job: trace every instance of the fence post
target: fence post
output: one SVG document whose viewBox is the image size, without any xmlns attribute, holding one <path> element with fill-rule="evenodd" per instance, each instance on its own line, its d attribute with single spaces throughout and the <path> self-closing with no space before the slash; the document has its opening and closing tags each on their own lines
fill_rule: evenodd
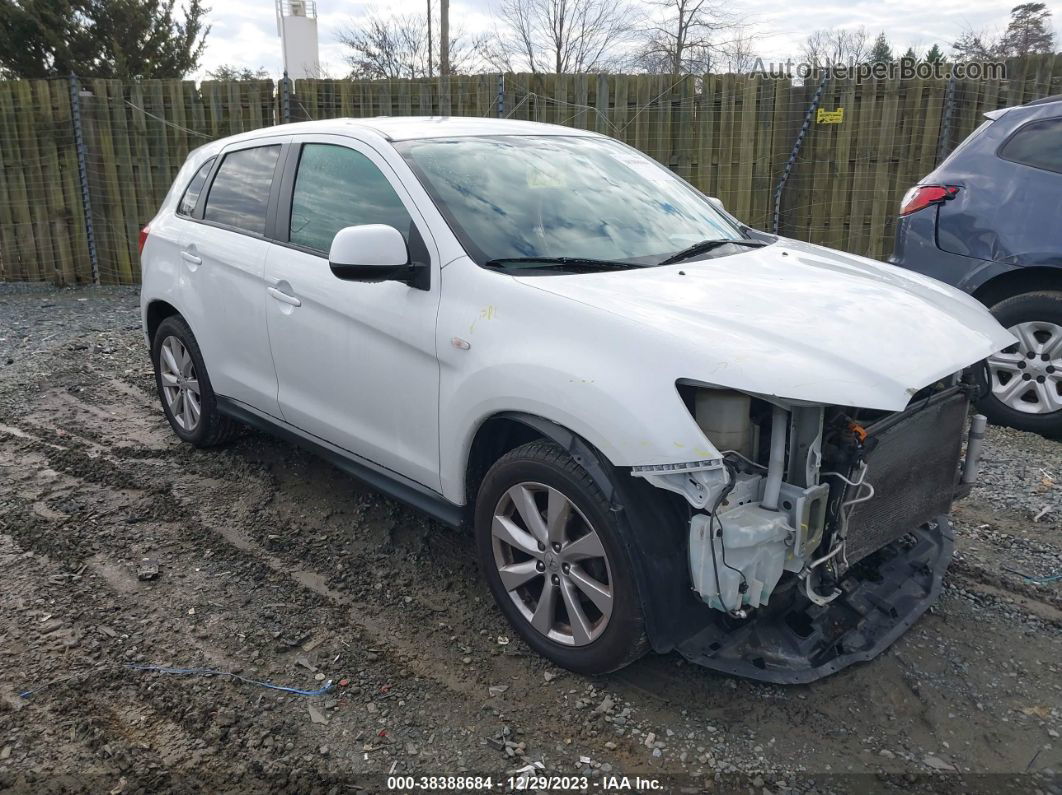
<svg viewBox="0 0 1062 795">
<path fill-rule="evenodd" d="M 939 165 L 948 154 L 951 132 L 952 116 L 955 104 L 955 98 L 956 78 L 952 73 L 949 77 L 946 89 L 942 121 L 938 141 L 937 155 L 935 165 Z"/>
<path fill-rule="evenodd" d="M 831 70 L 826 67 L 815 94 L 807 110 L 801 127 L 795 140 L 788 160 L 774 194 L 774 208 L 772 233 L 779 234 L 780 228 L 781 202 L 784 189 L 796 160 L 816 109 L 818 108 L 823 93 L 828 82 Z"/>
<path fill-rule="evenodd" d="M 497 81 L 496 110 L 497 118 L 504 118 L 505 112 L 505 78 L 504 73 L 499 73 Z"/>
<path fill-rule="evenodd" d="M 99 286 L 100 282 L 99 270 L 87 169 L 87 155 L 82 130 L 80 106 L 80 84 L 75 74 L 71 72 L 69 82 L 71 113 L 81 193 L 81 199 L 86 231 L 86 240 L 90 259 L 93 285 Z"/>
<path fill-rule="evenodd" d="M 281 123 L 286 124 L 291 122 L 291 106 L 290 97 L 291 93 L 288 73 L 284 71 L 282 79 L 280 82 L 281 94 Z"/>
</svg>

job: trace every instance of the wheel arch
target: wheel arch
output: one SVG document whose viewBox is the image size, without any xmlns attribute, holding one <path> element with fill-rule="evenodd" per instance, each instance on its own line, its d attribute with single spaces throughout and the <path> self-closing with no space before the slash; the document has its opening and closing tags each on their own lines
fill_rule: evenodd
<svg viewBox="0 0 1062 795">
<path fill-rule="evenodd" d="M 972 293 L 975 298 L 989 308 L 1004 300 L 1024 293 L 1049 290 L 1062 292 L 1062 266 L 1038 265 L 1011 269 L 992 277 L 977 287 Z"/>
<path fill-rule="evenodd" d="M 466 459 L 464 491 L 470 504 L 474 501 L 479 482 L 491 465 L 507 452 L 523 444 L 538 439 L 547 439 L 556 443 L 566 451 L 597 480 L 605 479 L 605 467 L 613 468 L 611 461 L 592 444 L 576 432 L 554 421 L 531 413 L 518 411 L 502 411 L 489 416 L 477 428 L 473 436 Z M 603 491 L 608 497 L 611 490 L 603 487 Z"/>
<path fill-rule="evenodd" d="M 553 421 L 530 413 L 507 411 L 489 416 L 477 429 L 471 445 L 466 470 L 467 516 L 474 516 L 476 487 L 490 466 L 507 452 L 535 439 L 548 439 L 566 451 L 593 479 L 613 511 L 620 515 L 627 529 L 624 539 L 633 563 L 650 645 L 658 652 L 669 652 L 677 643 L 703 624 L 707 607 L 694 596 L 689 584 L 687 541 L 689 506 L 680 496 L 653 487 L 642 479 L 632 477 L 628 468 L 615 466 L 597 448 L 573 431 Z"/>
<path fill-rule="evenodd" d="M 153 343 L 156 332 L 163 321 L 168 317 L 176 315 L 184 319 L 184 317 L 174 305 L 163 299 L 154 299 L 147 304 L 145 312 L 144 324 L 149 344 Z"/>
</svg>

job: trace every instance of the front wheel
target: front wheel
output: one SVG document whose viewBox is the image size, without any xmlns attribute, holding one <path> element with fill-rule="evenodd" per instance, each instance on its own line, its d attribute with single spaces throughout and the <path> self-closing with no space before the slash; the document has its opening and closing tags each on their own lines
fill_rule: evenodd
<svg viewBox="0 0 1062 795">
<path fill-rule="evenodd" d="M 1044 291 L 1014 296 L 991 307 L 992 313 L 1000 323 L 1019 339 L 1018 343 L 988 358 L 991 392 L 979 403 L 979 408 L 995 423 L 1054 437 L 1062 436 L 1062 292 Z"/>
<path fill-rule="evenodd" d="M 584 674 L 601 674 L 621 668 L 643 655 L 648 647 L 637 586 L 619 519 L 589 474 L 555 443 L 536 440 L 507 453 L 491 467 L 480 486 L 476 500 L 475 531 L 480 566 L 498 606 L 514 628 L 533 649 L 562 667 Z"/>
</svg>

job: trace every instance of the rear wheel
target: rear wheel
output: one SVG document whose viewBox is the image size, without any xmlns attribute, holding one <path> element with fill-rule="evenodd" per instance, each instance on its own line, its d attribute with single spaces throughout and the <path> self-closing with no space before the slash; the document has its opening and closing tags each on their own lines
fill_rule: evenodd
<svg viewBox="0 0 1062 795">
<path fill-rule="evenodd" d="M 642 656 L 648 647 L 633 568 L 622 538 L 623 528 L 591 477 L 562 449 L 551 442 L 535 441 L 515 449 L 496 462 L 486 474 L 476 498 L 475 528 L 480 565 L 497 604 L 516 630 L 533 649 L 563 667 L 583 674 L 599 674 L 615 670 Z"/>
<path fill-rule="evenodd" d="M 155 371 L 157 389 L 164 412 L 173 430 L 181 439 L 198 447 L 208 447 L 223 443 L 234 435 L 238 427 L 234 421 L 218 411 L 216 398 L 196 339 L 183 319 L 175 315 L 164 319 L 155 333 L 152 346 L 152 360 Z"/>
<path fill-rule="evenodd" d="M 1019 294 L 990 308 L 995 318 L 1018 338 L 1019 342 L 988 359 L 991 392 L 978 406 L 993 422 L 1050 436 L 1062 436 L 1062 292 L 1045 292 Z"/>
</svg>

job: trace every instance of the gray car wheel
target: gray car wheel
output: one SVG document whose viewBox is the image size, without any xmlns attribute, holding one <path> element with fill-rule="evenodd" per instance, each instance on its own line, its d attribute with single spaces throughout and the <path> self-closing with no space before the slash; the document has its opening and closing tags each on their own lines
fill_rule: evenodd
<svg viewBox="0 0 1062 795">
<path fill-rule="evenodd" d="M 995 423 L 1054 437 L 1062 435 L 1062 293 L 1044 291 L 1011 297 L 991 307 L 992 314 L 1018 338 L 1015 344 L 988 358 L 990 393 L 979 403 L 979 408 Z"/>
</svg>

